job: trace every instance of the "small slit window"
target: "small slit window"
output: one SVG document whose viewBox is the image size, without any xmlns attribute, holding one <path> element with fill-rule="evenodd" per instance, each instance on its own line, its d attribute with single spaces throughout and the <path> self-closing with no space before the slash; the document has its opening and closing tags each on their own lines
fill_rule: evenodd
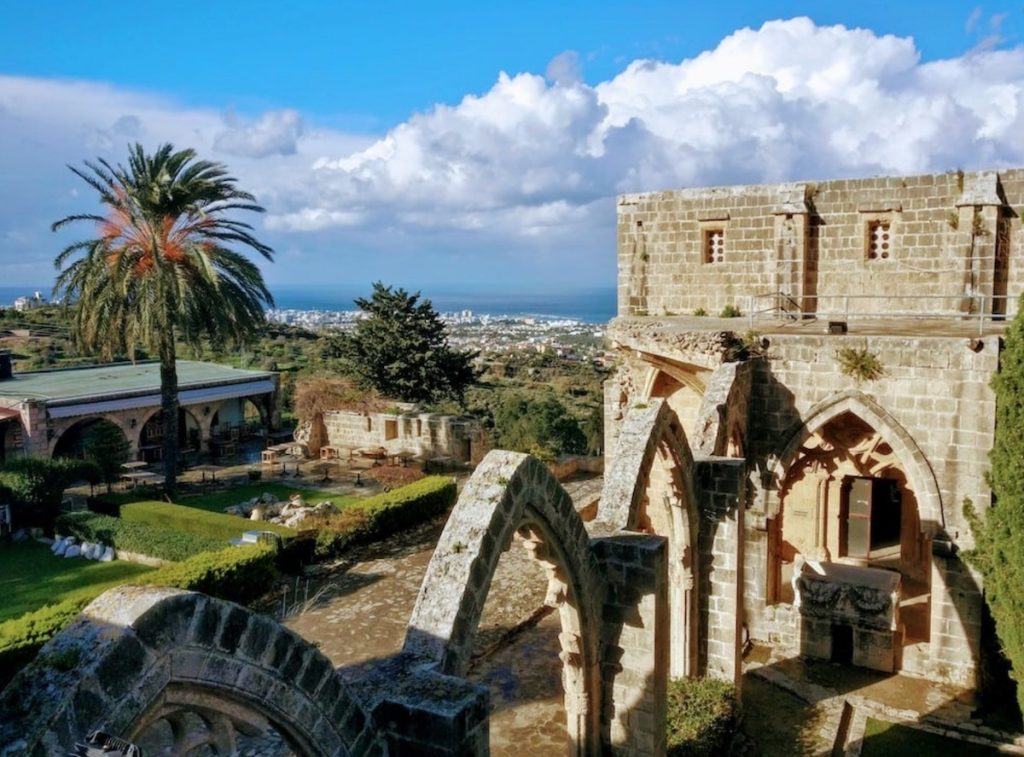
<svg viewBox="0 0 1024 757">
<path fill-rule="evenodd" d="M 868 222 L 867 237 L 867 259 L 872 260 L 886 260 L 892 258 L 892 244 L 891 223 L 887 220 L 876 220 Z"/>
<path fill-rule="evenodd" d="M 725 250 L 724 229 L 720 228 L 704 230 L 704 263 L 722 263 L 725 259 Z"/>
</svg>

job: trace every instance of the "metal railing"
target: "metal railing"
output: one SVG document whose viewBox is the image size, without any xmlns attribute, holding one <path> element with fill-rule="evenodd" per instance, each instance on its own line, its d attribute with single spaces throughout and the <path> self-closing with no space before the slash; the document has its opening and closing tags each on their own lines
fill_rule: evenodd
<svg viewBox="0 0 1024 757">
<path fill-rule="evenodd" d="M 748 296 L 747 311 L 749 327 L 753 330 L 757 320 L 768 317 L 778 320 L 801 320 L 808 319 L 841 321 L 904 318 L 977 322 L 979 335 L 984 333 L 985 323 L 1006 320 L 1009 302 L 1013 297 L 1006 295 L 973 294 L 941 295 L 882 295 L 868 294 L 796 295 L 779 291 Z M 921 307 L 907 308 L 907 303 L 931 303 L 952 302 L 954 307 Z M 885 310 L 861 310 L 856 304 L 866 301 L 879 302 Z M 997 303 L 1002 303 L 1001 312 L 993 312 Z M 886 307 L 886 303 L 892 303 L 893 307 Z"/>
</svg>

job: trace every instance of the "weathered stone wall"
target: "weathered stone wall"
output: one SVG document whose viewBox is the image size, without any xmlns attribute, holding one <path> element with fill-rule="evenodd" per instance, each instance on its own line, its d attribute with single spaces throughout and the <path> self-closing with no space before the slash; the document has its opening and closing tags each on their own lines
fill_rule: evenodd
<svg viewBox="0 0 1024 757">
<path fill-rule="evenodd" d="M 703 640 L 701 667 L 708 675 L 730 681 L 739 687 L 742 673 L 741 649 L 742 645 L 744 542 L 745 461 L 741 459 L 698 457 L 695 461 L 695 488 L 701 514 L 699 543 L 700 559 L 698 594 L 700 636 Z"/>
<path fill-rule="evenodd" d="M 473 464 L 479 463 L 489 450 L 487 435 L 482 425 L 476 419 L 453 416 L 442 416 L 425 413 L 364 413 L 353 411 L 332 411 L 324 414 L 323 422 L 327 435 L 327 443 L 333 446 L 347 448 L 382 447 L 394 454 L 405 452 L 426 457 L 450 457 L 456 460 Z"/>
<path fill-rule="evenodd" d="M 689 314 L 700 307 L 715 315 L 729 304 L 747 310 L 750 296 L 784 290 L 793 298 L 790 305 L 812 311 L 844 311 L 846 295 L 888 295 L 849 301 L 850 311 L 886 314 L 894 310 L 963 312 L 965 293 L 1018 295 L 1024 288 L 1024 276 L 1014 264 L 1001 276 L 995 263 L 997 237 L 1002 233 L 1008 258 L 1019 260 L 1022 252 L 1020 205 L 1024 203 L 1024 168 L 995 172 L 957 173 L 826 181 L 814 183 L 686 189 L 620 196 L 618 207 L 618 270 L 619 314 Z M 887 223 L 886 249 L 871 253 L 869 237 L 872 223 Z M 720 245 L 709 251 L 709 235 L 719 235 Z M 891 298 L 900 296 L 942 296 L 934 300 Z M 1008 312 L 1015 312 L 1016 301 L 1011 300 Z"/>
</svg>

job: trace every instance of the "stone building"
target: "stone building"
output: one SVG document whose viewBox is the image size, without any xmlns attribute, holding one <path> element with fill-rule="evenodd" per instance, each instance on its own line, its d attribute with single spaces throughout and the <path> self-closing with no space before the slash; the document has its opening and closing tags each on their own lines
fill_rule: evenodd
<svg viewBox="0 0 1024 757">
<path fill-rule="evenodd" d="M 394 455 L 404 454 L 424 459 L 448 458 L 456 462 L 478 465 L 490 448 L 487 433 L 479 419 L 468 416 L 457 416 L 421 412 L 414 404 L 397 402 L 386 411 L 335 410 L 325 412 L 303 424 L 296 434 L 297 440 L 305 444 L 310 455 L 316 456 L 322 446 L 331 446 L 341 450 L 354 450 L 364 448 L 381 448 Z"/>
<path fill-rule="evenodd" d="M 91 367 L 18 373 L 12 371 L 10 353 L 0 353 L 0 460 L 26 454 L 51 456 L 80 454 L 83 436 L 96 422 L 108 422 L 121 431 L 130 445 L 130 458 L 155 460 L 162 448 L 162 422 L 159 363 L 151 362 L 109 364 Z M 190 361 L 177 361 L 180 406 L 179 429 L 181 449 L 206 452 L 213 437 L 248 424 L 270 429 L 276 425 L 277 375 L 271 372 L 242 370 L 215 364 Z"/>
<path fill-rule="evenodd" d="M 983 511 L 991 502 L 985 477 L 994 429 L 994 397 L 989 383 L 999 366 L 1002 330 L 1024 287 L 1024 248 L 1020 212 L 1024 202 L 1024 170 L 682 190 L 625 195 L 618 199 L 618 315 L 608 331 L 623 361 L 606 388 L 607 486 L 634 486 L 614 479 L 635 475 L 617 459 L 629 452 L 628 435 L 657 404 L 678 420 L 686 455 L 666 449 L 661 474 L 650 473 L 645 496 L 654 513 L 641 528 L 670 539 L 674 671 L 702 667 L 711 649 L 734 658 L 743 639 L 763 640 L 782 650 L 969 685 L 976 681 L 983 602 L 980 577 L 959 555 L 973 544 L 963 503 Z M 731 462 L 737 466 L 737 495 L 724 511 L 686 496 L 686 476 L 700 479 L 702 467 Z M 688 509 L 697 509 L 698 536 L 678 537 Z"/>
</svg>

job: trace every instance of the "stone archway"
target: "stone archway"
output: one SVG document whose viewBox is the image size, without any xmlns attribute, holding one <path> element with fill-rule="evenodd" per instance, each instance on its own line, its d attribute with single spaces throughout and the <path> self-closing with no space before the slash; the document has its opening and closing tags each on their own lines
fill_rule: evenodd
<svg viewBox="0 0 1024 757">
<path fill-rule="evenodd" d="M 464 677 L 473 647 L 474 637 L 500 556 L 509 546 L 518 531 L 547 571 L 549 601 L 556 604 L 563 628 L 560 635 L 563 689 L 569 737 L 573 755 L 595 755 L 600 753 L 601 684 L 599 639 L 604 583 L 585 528 L 570 499 L 544 464 L 533 458 L 519 453 L 492 451 L 482 462 L 462 492 L 433 554 L 410 620 L 402 653 L 431 664 L 438 673 Z"/>
<path fill-rule="evenodd" d="M 806 422 L 790 435 L 771 473 L 776 484 L 769 494 L 768 542 L 766 598 L 769 604 L 794 602 L 791 574 L 801 556 L 813 560 L 838 562 L 896 570 L 902 577 L 900 609 L 903 645 L 927 650 L 940 608 L 933 595 L 936 571 L 932 540 L 945 537 L 941 497 L 932 471 L 920 449 L 899 423 L 873 400 L 859 392 L 849 390 L 813 407 Z M 853 499 L 869 503 L 866 516 L 853 514 Z"/>
<path fill-rule="evenodd" d="M 82 443 L 89 430 L 100 424 L 105 424 L 118 430 L 130 445 L 131 439 L 121 424 L 105 416 L 99 415 L 94 415 L 75 419 L 71 424 L 66 426 L 60 433 L 55 435 L 50 448 L 51 457 L 82 457 Z"/>
<path fill-rule="evenodd" d="M 935 476 L 924 454 L 910 435 L 887 411 L 871 398 L 860 391 L 848 390 L 815 405 L 807 413 L 807 419 L 788 436 L 781 453 L 768 469 L 774 485 L 767 493 L 768 511 L 777 510 L 784 476 L 808 438 L 832 420 L 846 413 L 856 416 L 873 428 L 887 441 L 906 474 L 909 487 L 916 493 L 922 531 L 931 538 L 940 535 L 945 526 L 945 521 L 941 496 Z"/>
<path fill-rule="evenodd" d="M 0 746 L 25 755 L 66 753 L 95 728 L 129 740 L 142 739 L 162 722 L 168 727 L 175 755 L 201 746 L 216 754 L 235 754 L 238 736 L 271 727 L 295 753 L 305 755 L 383 754 L 383 748 L 359 705 L 327 659 L 316 648 L 272 620 L 230 603 L 195 593 L 163 588 L 126 586 L 110 590 L 89 605 L 78 619 L 43 648 L 38 658 L 4 692 L 0 707 L 6 716 L 0 724 Z M 71 661 L 55 665 L 51 660 Z"/>
<path fill-rule="evenodd" d="M 668 543 L 670 672 L 673 677 L 697 675 L 698 653 L 698 615 L 697 588 L 699 526 L 693 488 L 693 459 L 684 429 L 677 415 L 665 399 L 652 399 L 648 404 L 629 409 L 621 429 L 612 466 L 606 473 L 597 520 L 619 530 L 654 534 L 665 537 Z"/>
</svg>

